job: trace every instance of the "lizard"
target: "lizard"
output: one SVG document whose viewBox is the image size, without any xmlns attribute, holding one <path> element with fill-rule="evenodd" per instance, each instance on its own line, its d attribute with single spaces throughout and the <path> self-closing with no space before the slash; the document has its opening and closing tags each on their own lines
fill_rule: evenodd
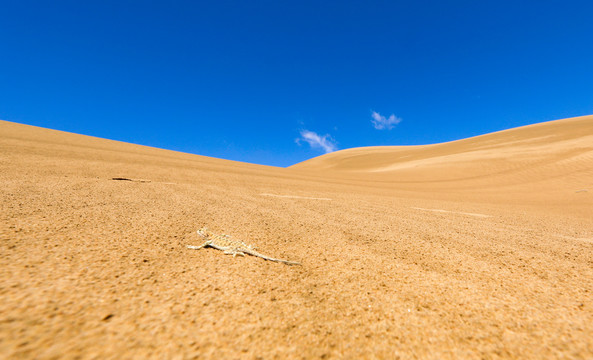
<svg viewBox="0 0 593 360">
<path fill-rule="evenodd" d="M 301 265 L 300 263 L 286 260 L 273 258 L 262 254 L 256 251 L 255 248 L 239 240 L 233 239 L 228 235 L 224 234 L 220 235 L 215 234 L 206 228 L 203 228 L 196 231 L 198 235 L 206 241 L 201 246 L 187 245 L 187 249 L 193 249 L 198 250 L 208 246 L 222 251 L 226 254 L 233 255 L 234 258 L 237 255 L 244 256 L 247 254 L 265 259 L 269 261 L 280 262 L 289 265 Z"/>
</svg>

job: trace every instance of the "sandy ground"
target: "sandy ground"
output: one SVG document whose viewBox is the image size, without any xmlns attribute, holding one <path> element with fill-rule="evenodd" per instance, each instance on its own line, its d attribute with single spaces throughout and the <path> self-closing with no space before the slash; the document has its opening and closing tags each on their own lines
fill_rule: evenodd
<svg viewBox="0 0 593 360">
<path fill-rule="evenodd" d="M 522 128 L 457 142 L 424 147 L 351 149 L 331 154 L 285 169 L 253 165 L 173 152 L 0 121 L 0 358 L 67 358 L 243 358 L 248 359 L 321 358 L 449 359 L 460 358 L 593 358 L 593 117 L 582 117 Z M 301 262 L 303 266 L 290 266 L 249 256 L 234 258 L 214 249 L 190 250 L 185 245 L 200 245 L 196 230 L 204 226 L 250 243 L 266 255 Z"/>
</svg>

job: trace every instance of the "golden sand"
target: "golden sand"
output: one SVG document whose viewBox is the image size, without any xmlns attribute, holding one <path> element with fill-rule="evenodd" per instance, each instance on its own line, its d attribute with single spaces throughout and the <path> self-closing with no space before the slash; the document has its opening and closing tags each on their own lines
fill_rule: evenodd
<svg viewBox="0 0 593 360">
<path fill-rule="evenodd" d="M 279 358 L 414 358 L 437 359 L 476 358 L 593 358 L 593 116 L 539 124 L 448 143 L 424 146 L 359 148 L 334 152 L 285 169 L 197 156 L 0 121 L 0 358 Z M 233 257 L 212 249 L 190 250 L 185 246 L 199 242 L 196 230 L 204 226 L 250 243 L 267 255 L 301 262 L 303 266 L 288 266 L 254 257 Z"/>
</svg>

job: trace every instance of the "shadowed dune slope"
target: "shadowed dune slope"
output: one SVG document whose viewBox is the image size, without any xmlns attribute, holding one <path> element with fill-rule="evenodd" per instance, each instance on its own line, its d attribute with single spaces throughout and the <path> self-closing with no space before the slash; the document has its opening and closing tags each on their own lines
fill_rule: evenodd
<svg viewBox="0 0 593 360">
<path fill-rule="evenodd" d="M 419 146 L 394 146 L 368 147 L 347 149 L 324 155 L 303 162 L 290 167 L 296 170 L 330 174 L 341 177 L 388 181 L 395 183 L 413 183 L 416 188 L 426 182 L 433 186 L 449 186 L 458 188 L 491 187 L 546 182 L 553 179 L 571 187 L 590 186 L 593 173 L 593 116 L 584 116 L 526 126 L 447 143 Z"/>
</svg>

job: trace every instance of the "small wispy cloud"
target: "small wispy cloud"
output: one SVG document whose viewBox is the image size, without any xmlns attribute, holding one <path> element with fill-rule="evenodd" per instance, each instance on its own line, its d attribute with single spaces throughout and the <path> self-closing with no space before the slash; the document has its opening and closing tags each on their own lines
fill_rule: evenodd
<svg viewBox="0 0 593 360">
<path fill-rule="evenodd" d="M 296 139 L 297 144 L 299 144 L 303 141 L 308 143 L 312 148 L 322 149 L 325 153 L 329 153 L 337 150 L 337 146 L 335 140 L 328 134 L 322 136 L 312 131 L 306 130 L 302 130 L 300 133 L 300 137 Z"/>
<path fill-rule="evenodd" d="M 372 123 L 376 130 L 381 130 L 385 129 L 390 130 L 396 125 L 400 123 L 403 119 L 396 117 L 393 113 L 388 117 L 386 117 L 378 113 L 379 112 L 372 111 Z"/>
</svg>

